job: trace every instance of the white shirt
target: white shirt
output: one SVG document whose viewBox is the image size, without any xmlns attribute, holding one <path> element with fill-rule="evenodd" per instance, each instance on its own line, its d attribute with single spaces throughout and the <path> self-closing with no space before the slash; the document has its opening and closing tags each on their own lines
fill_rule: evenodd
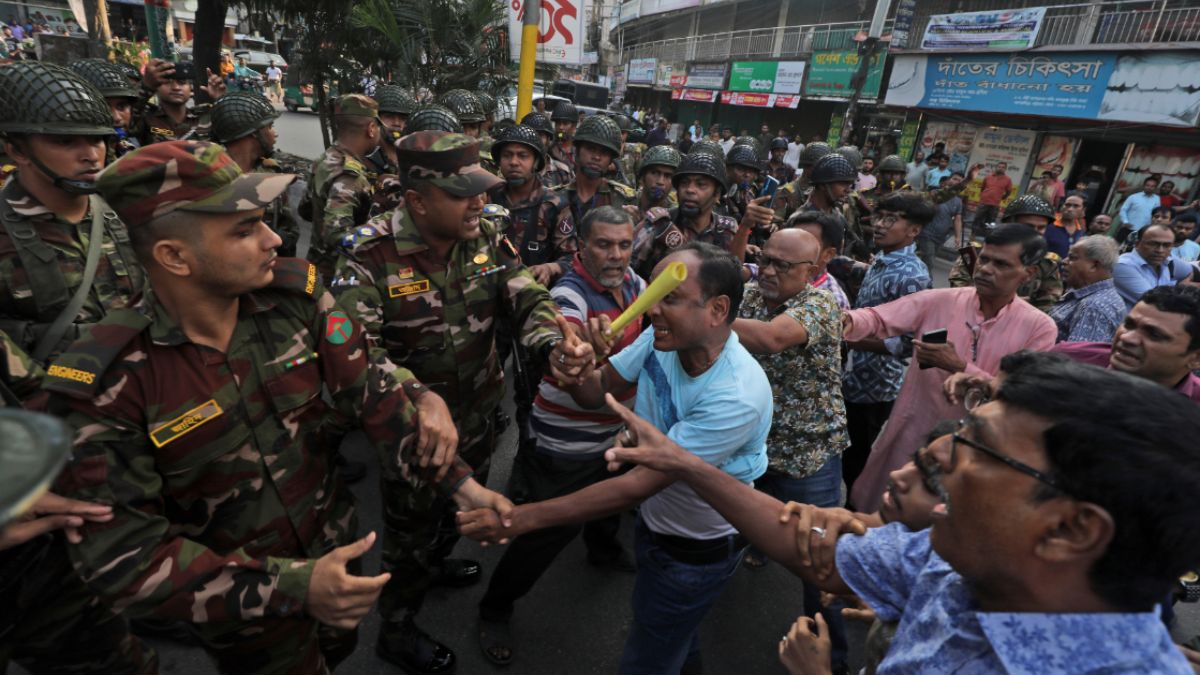
<svg viewBox="0 0 1200 675">
<path fill-rule="evenodd" d="M 784 156 L 783 162 L 795 169 L 799 169 L 799 158 L 804 145 L 794 142 L 789 142 L 787 151 Z"/>
<path fill-rule="evenodd" d="M 726 154 L 731 150 L 735 143 L 734 138 L 724 140 L 720 141 L 720 144 Z"/>
<path fill-rule="evenodd" d="M 268 81 L 280 80 L 282 76 L 282 71 L 277 67 L 271 66 L 266 69 L 266 73 Z"/>
</svg>

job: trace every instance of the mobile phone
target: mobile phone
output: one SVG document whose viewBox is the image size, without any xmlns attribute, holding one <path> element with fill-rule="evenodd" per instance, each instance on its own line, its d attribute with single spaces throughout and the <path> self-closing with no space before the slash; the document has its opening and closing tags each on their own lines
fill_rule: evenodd
<svg viewBox="0 0 1200 675">
<path fill-rule="evenodd" d="M 933 344 L 945 344 L 947 341 L 947 330 L 944 328 L 926 332 L 922 336 L 920 341 Z M 919 364 L 920 369 L 926 369 L 934 366 L 923 364 Z"/>
<path fill-rule="evenodd" d="M 767 175 L 758 196 L 760 197 L 769 196 L 773 197 L 775 194 L 781 182 L 773 176 Z"/>
<path fill-rule="evenodd" d="M 175 69 L 171 79 L 185 81 L 193 81 L 195 77 L 194 61 L 180 61 L 175 64 Z"/>
</svg>

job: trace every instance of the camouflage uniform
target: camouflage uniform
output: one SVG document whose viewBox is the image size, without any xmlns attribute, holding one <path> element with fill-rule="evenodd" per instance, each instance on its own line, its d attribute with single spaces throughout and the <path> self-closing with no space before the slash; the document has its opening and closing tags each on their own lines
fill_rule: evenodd
<svg viewBox="0 0 1200 675">
<path fill-rule="evenodd" d="M 643 199 L 648 200 L 649 196 L 645 192 L 644 188 L 639 187 L 636 193 L 635 202 L 641 212 L 641 218 L 645 217 L 649 209 L 657 207 L 659 208 L 670 209 L 678 206 L 678 200 L 676 192 L 672 189 L 665 194 L 663 198 L 653 203 L 648 203 L 643 208 Z"/>
<path fill-rule="evenodd" d="M 149 104 L 138 122 L 138 140 L 142 146 L 160 142 L 175 140 L 206 140 L 209 136 L 210 123 L 208 115 L 211 110 L 211 104 L 197 104 L 187 109 L 184 119 L 177 123 L 163 108 Z"/>
<path fill-rule="evenodd" d="M 366 166 L 368 170 L 368 177 L 373 184 L 368 217 L 374 217 L 388 212 L 402 206 L 404 190 L 398 175 L 398 168 L 382 148 L 378 148 L 366 157 Z"/>
<path fill-rule="evenodd" d="M 548 153 L 546 157 L 546 162 L 544 167 L 538 175 L 540 181 L 545 188 L 556 188 L 560 186 L 566 185 L 574 181 L 574 172 L 571 166 L 559 160 Z"/>
<path fill-rule="evenodd" d="M 400 209 L 363 227 L 350 255 L 340 259 L 332 287 L 341 306 L 362 323 L 371 343 L 385 348 L 393 364 L 411 369 L 415 376 L 447 402 L 459 432 L 459 456 L 474 467 L 478 481 L 485 482 L 494 443 L 493 415 L 503 396 L 503 373 L 495 348 L 495 323 L 501 313 L 508 313 L 520 331 L 522 345 L 540 354 L 561 336 L 553 320 L 558 311 L 549 294 L 521 264 L 514 246 L 485 219 L 481 221 L 482 237 L 457 242 L 445 261 L 433 255 L 406 210 Z M 406 617 L 416 612 L 456 539 L 451 506 L 426 486 L 384 477 L 385 520 L 383 560 L 392 577 L 379 600 L 384 622 L 380 636 L 397 636 Z M 476 143 L 464 135 L 422 131 L 401 140 L 402 169 L 418 176 L 438 175 L 430 181 L 437 186 L 467 193 L 494 185 L 497 178 L 480 178 Z"/>
<path fill-rule="evenodd" d="M 636 193 L 632 187 L 604 178 L 593 197 L 585 203 L 579 200 L 576 181 L 554 189 L 553 193 L 562 198 L 565 204 L 565 214 L 560 218 L 558 226 L 558 235 L 574 239 L 577 225 L 590 210 L 597 207 L 610 205 L 620 207 L 627 205 L 636 205 Z M 571 248 L 569 252 L 573 253 L 575 248 Z"/>
<path fill-rule="evenodd" d="M 786 183 L 779 188 L 770 203 L 775 212 L 775 222 L 786 223 L 789 217 L 809 201 L 814 186 L 805 181 L 803 175 L 792 181 Z"/>
<path fill-rule="evenodd" d="M 575 155 L 576 151 L 573 143 L 569 143 L 564 147 L 562 143 L 556 142 L 549 147 L 547 152 L 548 156 L 560 162 L 564 165 L 574 174 L 577 170 Z"/>
<path fill-rule="evenodd" d="M 1056 253 L 1047 252 L 1037 265 L 1037 273 L 1035 277 L 1018 288 L 1017 295 L 1025 299 L 1038 309 L 1046 312 L 1063 297 L 1064 289 L 1060 269 L 1062 260 Z M 974 260 L 967 261 L 967 254 L 960 254 L 949 274 L 949 283 L 951 287 L 962 287 L 973 286 L 973 278 Z M 977 259 L 983 247 L 982 243 L 974 241 L 970 243 L 974 253 L 973 258 Z"/>
<path fill-rule="evenodd" d="M 558 193 L 537 185 L 528 200 L 518 203 L 511 202 L 504 185 L 500 184 L 488 191 L 489 201 L 501 210 L 492 216 L 493 222 L 517 249 L 522 263 L 528 266 L 557 262 L 566 265 L 577 250 L 577 241 L 573 235 L 574 227 L 564 223 L 570 212 L 566 200 Z"/>
<path fill-rule="evenodd" d="M 648 147 L 642 143 L 630 143 L 628 142 L 623 145 L 623 151 L 619 161 L 619 166 L 624 179 L 618 178 L 618 181 L 632 186 L 636 181 L 642 156 Z"/>
<path fill-rule="evenodd" d="M 357 634 L 320 625 L 304 611 L 316 559 L 354 539 L 356 522 L 352 497 L 332 465 L 333 450 L 326 442 L 326 425 L 334 412 L 357 420 L 380 452 L 384 472 L 424 483 L 427 475 L 414 465 L 413 408 L 405 392 L 421 388 L 408 372 L 395 367 L 381 350 L 370 349 L 361 326 L 342 311 L 320 283 L 315 266 L 297 259 L 277 259 L 272 283 L 241 296 L 238 321 L 226 352 L 192 342 L 150 289 L 132 306 L 110 314 L 49 369 L 45 386 L 78 432 L 74 458 L 58 483 L 71 497 L 114 504 L 113 521 L 88 524 L 82 543 L 68 547 L 77 572 L 119 611 L 162 619 L 189 621 L 223 672 L 325 673 L 352 651 Z M 293 177 L 242 176 L 234 161 L 213 144 L 171 143 L 140 150 L 105 171 L 99 188 L 135 228 L 171 206 L 233 211 L 268 204 Z M 469 477 L 470 469 L 459 461 L 440 485 L 452 486 Z M 166 161 L 179 167 L 174 187 L 166 183 Z"/>
<path fill-rule="evenodd" d="M 790 183 L 795 180 L 796 174 L 796 170 L 788 164 L 781 162 L 777 164 L 773 162 L 768 162 L 767 167 L 767 173 L 775 178 L 780 182 L 781 186 Z"/>
<path fill-rule="evenodd" d="M 739 228 L 737 221 L 728 216 L 712 213 L 709 227 L 702 232 L 696 232 L 689 224 L 684 223 L 678 208 L 666 209 L 656 207 L 648 210 L 643 221 L 636 230 L 631 267 L 638 275 L 645 279 L 651 278 L 654 267 L 674 250 L 693 240 L 709 243 L 727 250 Z"/>
</svg>

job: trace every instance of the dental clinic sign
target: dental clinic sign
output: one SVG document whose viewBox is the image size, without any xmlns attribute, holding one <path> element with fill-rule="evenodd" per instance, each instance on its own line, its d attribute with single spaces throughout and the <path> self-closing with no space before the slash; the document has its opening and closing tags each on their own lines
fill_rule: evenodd
<svg viewBox="0 0 1200 675">
<path fill-rule="evenodd" d="M 770 94 L 799 94 L 804 75 L 805 62 L 734 62 L 730 71 L 728 91 Z"/>
</svg>

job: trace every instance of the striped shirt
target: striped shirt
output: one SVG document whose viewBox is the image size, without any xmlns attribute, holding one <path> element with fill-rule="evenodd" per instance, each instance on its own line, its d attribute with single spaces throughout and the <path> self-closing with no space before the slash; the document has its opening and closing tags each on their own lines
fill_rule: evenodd
<svg viewBox="0 0 1200 675">
<path fill-rule="evenodd" d="M 540 383 L 531 418 L 531 427 L 536 436 L 538 451 L 570 459 L 592 459 L 612 446 L 613 439 L 622 427 L 621 419 L 604 407 L 597 409 L 583 408 L 549 376 Z M 577 253 L 570 267 L 550 291 L 566 320 L 577 325 L 584 325 L 589 318 L 605 315 L 614 320 L 646 289 L 646 282 L 627 268 L 623 284 L 617 289 L 607 289 L 595 280 L 582 264 Z M 635 321 L 626 327 L 613 347 L 613 355 L 633 343 L 642 331 L 642 321 Z M 619 398 L 621 403 L 629 408 L 636 395 L 636 386 Z"/>
</svg>

